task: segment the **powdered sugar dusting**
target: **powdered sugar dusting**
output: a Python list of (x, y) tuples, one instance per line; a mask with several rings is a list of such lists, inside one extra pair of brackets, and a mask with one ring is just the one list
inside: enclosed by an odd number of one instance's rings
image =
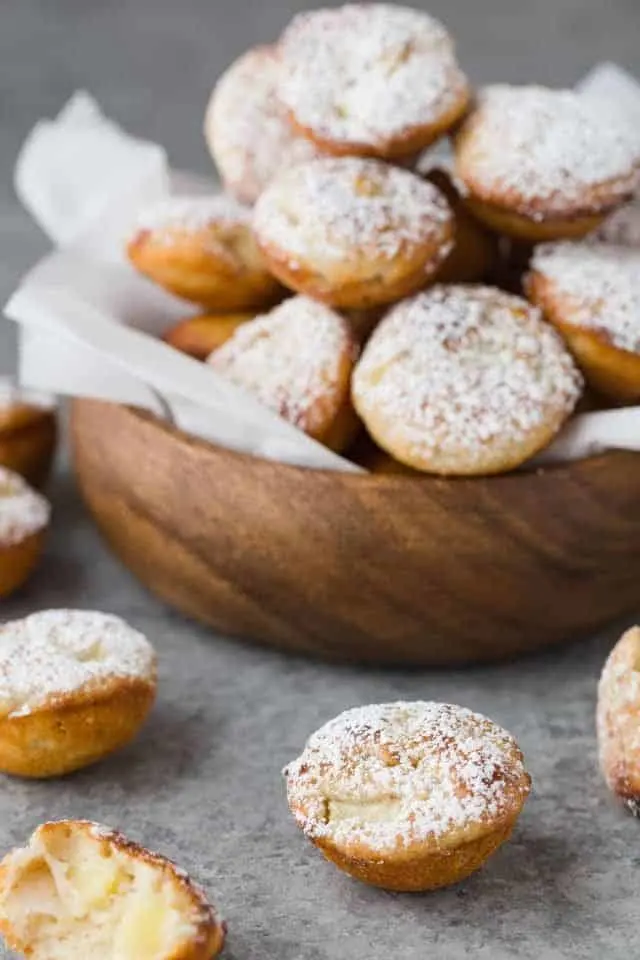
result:
[(466, 95), (466, 81), (456, 64), (452, 40), (443, 26), (427, 14), (396, 5), (380, 4), (348, 4), (343, 7), (299, 14), (284, 33), (281, 44), (283, 64), (279, 95), (299, 124), (321, 138), (347, 144), (384, 145), (419, 127), (432, 124)]
[[(640, 628), (633, 627), (624, 633), (609, 655), (602, 672), (599, 683), (599, 696), (604, 707), (614, 711), (632, 708), (634, 713), (640, 708)], [(640, 750), (640, 724), (635, 723), (637, 744)]]
[(538, 86), (511, 87), (505, 84), (487, 87), (481, 94), (477, 110), (470, 120), (470, 133), (463, 141), (462, 154), (458, 155), (457, 171), (464, 181), (470, 175), (475, 186), (498, 195), (511, 191), (524, 203), (543, 199), (547, 209), (561, 211), (571, 204), (590, 207), (588, 190), (607, 184), (608, 204), (629, 194), (636, 184), (635, 153), (631, 140), (615, 119), (608, 122), (600, 107), (573, 91), (550, 89)]
[(110, 678), (140, 678), (153, 681), (155, 674), (155, 653), (144, 636), (118, 617), (98, 612), (61, 609), (40, 612), (18, 621), (10, 622), (0, 627), (0, 711), (3, 715), (20, 716), (46, 704), (64, 701), (66, 696)]
[(49, 521), (51, 511), (49, 502), (41, 495), (32, 489), (20, 475), (0, 466), (0, 547), (15, 545), (46, 527)]
[(597, 232), (595, 237), (599, 240), (621, 246), (631, 247), (640, 249), (640, 201), (636, 200), (624, 206), (607, 219)]
[(224, 194), (215, 195), (169, 196), (145, 208), (137, 217), (134, 234), (140, 231), (153, 231), (156, 240), (172, 243), (176, 233), (195, 233), (217, 224), (226, 225), (249, 225), (251, 220), (251, 210)]
[(463, 450), (467, 461), (480, 464), (491, 449), (509, 450), (539, 428), (550, 416), (560, 421), (571, 411), (580, 394), (581, 378), (570, 356), (556, 332), (542, 320), (540, 312), (521, 299), (484, 286), (437, 286), (394, 307), (374, 332), (355, 371), (353, 392), (359, 412), (373, 411), (386, 421), (407, 446), (427, 457), (458, 457)]
[(568, 299), (566, 323), (594, 330), (621, 349), (640, 354), (640, 250), (602, 243), (576, 242), (543, 244), (536, 248), (531, 265), (533, 270), (552, 283), (556, 294)]
[(286, 301), (269, 313), (242, 325), (227, 342), (209, 357), (208, 362), (221, 374), (253, 394), (265, 405), (302, 430), (313, 432), (321, 405), (325, 417), (328, 408), (334, 411), (343, 403), (346, 384), (340, 382), (342, 366), (353, 359), (355, 351), (346, 321), (327, 307), (306, 297), (298, 296)]
[(640, 725), (637, 720), (640, 707), (640, 629), (636, 626), (626, 631), (613, 648), (603, 668), (599, 682), (596, 719), (600, 765), (610, 788), (624, 800), (636, 815), (640, 807)]
[(214, 90), (205, 119), (205, 133), (215, 161), (227, 186), (240, 200), (252, 204), (276, 174), (281, 170), (316, 157), (319, 151), (310, 141), (294, 133), (282, 105), (276, 95), (276, 89), (280, 74), (280, 62), (276, 47), (258, 47), (247, 52), (234, 63), (219, 80)]
[(338, 845), (358, 841), (368, 846), (374, 855), (430, 839), (436, 841), (451, 832), (491, 825), (518, 813), (531, 785), (523, 766), (521, 752), (511, 735), (484, 716), (454, 705), (420, 701), (391, 703), (361, 707), (346, 711), (311, 736), (302, 755), (285, 769), (290, 806), (306, 833), (312, 837), (327, 837)]
[(26, 389), (20, 386), (11, 377), (0, 377), (0, 411), (18, 405), (26, 405), (39, 408), (45, 410), (53, 410), (55, 407), (55, 399), (51, 395)]
[(407, 171), (372, 160), (347, 157), (318, 160), (292, 169), (281, 175), (261, 197), (255, 208), (254, 227), (259, 239), (267, 248), (271, 243), (294, 259), (342, 263), (347, 257), (354, 261), (357, 257), (387, 261), (426, 244), (432, 244), (452, 216), (448, 203), (440, 191), (430, 183)]

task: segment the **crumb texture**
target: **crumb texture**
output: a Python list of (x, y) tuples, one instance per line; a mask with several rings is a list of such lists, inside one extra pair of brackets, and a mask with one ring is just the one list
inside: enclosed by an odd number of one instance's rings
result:
[(11, 944), (36, 960), (73, 960), (87, 957), (89, 951), (94, 960), (210, 960), (214, 952), (206, 948), (217, 921), (203, 894), (170, 862), (148, 852), (103, 827), (77, 821), (46, 824), (37, 830), (27, 848), (15, 851), (5, 859), (0, 887), (0, 923)]

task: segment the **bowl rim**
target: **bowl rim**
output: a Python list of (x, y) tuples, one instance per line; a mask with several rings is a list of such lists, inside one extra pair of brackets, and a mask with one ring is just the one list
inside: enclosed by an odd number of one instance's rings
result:
[[(413, 485), (425, 485), (426, 480), (439, 486), (477, 487), (486, 485), (523, 483), (549, 476), (574, 476), (601, 470), (609, 465), (613, 458), (625, 457), (635, 459), (640, 466), (640, 451), (614, 449), (575, 460), (548, 464), (529, 470), (517, 470), (495, 475), (458, 477), (429, 474), (410, 476), (367, 472), (355, 473), (324, 468), (313, 468), (271, 459), (232, 449), (186, 432), (179, 427), (161, 419), (149, 411), (129, 405), (90, 399), (88, 403), (99, 403), (123, 412), (134, 420), (159, 430), (166, 435), (204, 453), (212, 453), (249, 465), (254, 470), (277, 470), (297, 479), (308, 475), (339, 478), (340, 482), (349, 486), (366, 484), (386, 487)], [(88, 398), (74, 398), (73, 404), (84, 404)]]

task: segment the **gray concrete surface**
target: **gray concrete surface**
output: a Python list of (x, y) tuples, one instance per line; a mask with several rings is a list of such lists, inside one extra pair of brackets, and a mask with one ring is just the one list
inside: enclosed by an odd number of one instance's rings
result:
[[(104, 820), (178, 859), (208, 886), (231, 924), (226, 960), (370, 960), (381, 957), (495, 960), (626, 959), (640, 954), (639, 824), (609, 801), (596, 770), (593, 718), (596, 677), (616, 631), (551, 654), (499, 667), (452, 672), (382, 672), (338, 668), (296, 660), (215, 637), (175, 616), (146, 595), (107, 552), (79, 506), (71, 480), (62, 468), (54, 488), (55, 529), (43, 568), (26, 591), (2, 607), (2, 619), (50, 606), (96, 607), (122, 614), (147, 633), (160, 650), (162, 670), (159, 704), (147, 729), (133, 747), (103, 765), (61, 782), (35, 784), (7, 781), (0, 784), (0, 849), (20, 840), (45, 817), (84, 816)], [(512, 842), (476, 877), (454, 889), (427, 896), (397, 896), (366, 889), (339, 875), (307, 846), (288, 819), (279, 772), (314, 727), (346, 706), (400, 697), (452, 700), (485, 712), (508, 726), (522, 741), (536, 788)], [(19, 209), (10, 186), (13, 158), (23, 137), (39, 115), (53, 113), (76, 87), (86, 86), (123, 124), (167, 144), (175, 164), (207, 171), (208, 161), (200, 139), (201, 114), (210, 85), (230, 58), (248, 44), (273, 36), (299, 4), (291, 0), (141, 0), (111, 4), (75, 0), (6, 0), (0, 6), (0, 297), (5, 298), (20, 274), (47, 246)], [(458, 34), (461, 58), (474, 78), (572, 83), (597, 59), (613, 58), (633, 68), (637, 54), (639, 11), (637, 0), (536, 0), (436, 0), (430, 5)], [(13, 367), (13, 333), (0, 329), (0, 370)]]

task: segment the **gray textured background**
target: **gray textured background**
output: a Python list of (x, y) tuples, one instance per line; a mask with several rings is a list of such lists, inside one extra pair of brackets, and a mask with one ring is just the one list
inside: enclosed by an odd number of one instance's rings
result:
[[(26, 591), (2, 609), (6, 619), (46, 606), (96, 607), (125, 615), (158, 645), (162, 660), (161, 694), (153, 719), (136, 745), (101, 766), (64, 781), (38, 785), (9, 781), (0, 786), (0, 849), (22, 839), (42, 818), (72, 815), (104, 819), (178, 859), (208, 885), (230, 922), (227, 960), (369, 960), (380, 957), (494, 960), (576, 958), (597, 960), (635, 957), (640, 950), (639, 824), (609, 801), (597, 773), (593, 732), (595, 686), (601, 663), (617, 631), (549, 655), (499, 667), (456, 672), (392, 673), (337, 668), (300, 661), (217, 638), (171, 614), (144, 593), (105, 551), (77, 503), (71, 482), (62, 469), (53, 490), (56, 512), (55, 530), (44, 566)], [(347, 706), (399, 697), (448, 699), (488, 713), (519, 735), (536, 787), (513, 841), (476, 877), (454, 889), (427, 896), (395, 896), (364, 888), (339, 875), (306, 845), (288, 819), (278, 772), (315, 726)], [(307, 4), (274, 0), (141, 0), (112, 4), (73, 0), (5, 0), (0, 5), (0, 297), (5, 298), (21, 273), (47, 246), (17, 206), (11, 191), (11, 166), (21, 140), (38, 117), (55, 112), (76, 87), (87, 87), (120, 122), (167, 145), (175, 165), (208, 171), (209, 164), (200, 136), (201, 115), (211, 85), (228, 60), (251, 43), (273, 37), (291, 13)], [(474, 80), (528, 80), (571, 85), (598, 59), (614, 59), (633, 69), (637, 59), (639, 0), (435, 0), (429, 5), (457, 34), (461, 59)], [(13, 334), (0, 327), (0, 370), (12, 369)]]

